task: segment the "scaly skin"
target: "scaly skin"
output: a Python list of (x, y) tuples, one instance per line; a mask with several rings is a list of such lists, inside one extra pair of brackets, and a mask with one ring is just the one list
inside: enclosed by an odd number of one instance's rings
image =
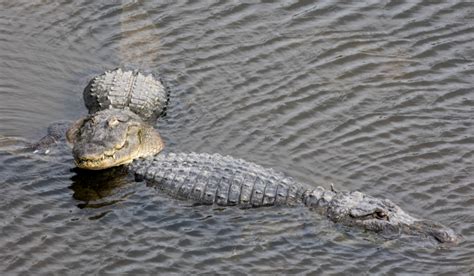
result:
[(426, 220), (420, 220), (409, 215), (388, 199), (380, 199), (358, 192), (327, 190), (321, 187), (314, 187), (296, 182), (291, 178), (285, 175), (249, 162), (227, 156), (191, 153), (161, 153), (153, 157), (138, 159), (128, 167), (140, 179), (144, 179), (154, 184), (157, 188), (174, 197), (191, 201), (202, 204), (215, 204), (223, 206), (238, 206), (243, 208), (282, 205), (304, 205), (313, 209), (334, 222), (349, 226), (355, 226), (366, 230), (386, 234), (401, 234), (430, 237), (442, 243), (456, 243), (461, 239), (453, 230), (438, 223)]
[(73, 146), (73, 153), (76, 164), (79, 168), (94, 170), (99, 170), (129, 163), (134, 159), (159, 153), (164, 147), (162, 140), (157, 131), (149, 125), (143, 122), (139, 116), (128, 110), (112, 109), (107, 109), (87, 116), (73, 124), (67, 132), (67, 139)]
[(83, 94), (85, 103), (88, 109), (90, 114), (110, 108), (123, 109), (129, 109), (146, 121), (153, 122), (162, 114), (166, 111), (169, 95), (167, 88), (163, 85), (162, 81), (150, 75), (146, 76), (137, 71), (124, 70), (118, 68), (106, 72), (93, 78), (85, 89)]

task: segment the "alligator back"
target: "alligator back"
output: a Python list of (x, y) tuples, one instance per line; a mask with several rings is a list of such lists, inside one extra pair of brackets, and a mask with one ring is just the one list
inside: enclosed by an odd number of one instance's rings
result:
[(152, 121), (165, 112), (167, 106), (169, 94), (162, 82), (151, 75), (146, 76), (136, 71), (127, 71), (117, 68), (100, 75), (93, 78), (85, 89), (83, 95), (86, 106), (91, 114), (104, 109), (113, 108), (121, 109), (128, 108), (146, 121)]
[(151, 158), (136, 160), (128, 167), (140, 179), (144, 179), (166, 193), (174, 197), (189, 200), (202, 204), (215, 204), (223, 206), (237, 205), (243, 208), (278, 205), (291, 205), (300, 204), (304, 192), (312, 188), (296, 183), (293, 179), (271, 169), (266, 169), (258, 165), (243, 160), (217, 154), (177, 153), (161, 153)]

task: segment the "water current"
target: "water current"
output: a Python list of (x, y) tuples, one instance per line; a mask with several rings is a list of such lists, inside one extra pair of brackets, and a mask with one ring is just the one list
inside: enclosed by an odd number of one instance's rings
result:
[[(0, 275), (48, 275), (105, 274), (284, 274), (405, 274), (474, 275), (474, 1), (407, 1), (103, 1), (82, 0), (74, 1), (22, 0), (0, 2)], [(116, 66), (126, 66), (161, 75), (171, 88), (171, 99), (167, 116), (158, 120), (156, 124), (170, 151), (196, 151), (230, 155), (283, 171), (302, 182), (345, 190), (357, 190), (379, 197), (389, 198), (414, 216), (436, 220), (454, 229), (465, 238), (459, 245), (452, 247), (385, 239), (359, 230), (341, 228), (305, 208), (274, 208), (246, 209), (197, 206), (170, 198), (135, 180), (120, 169), (95, 173), (77, 172), (66, 145), (59, 145), (47, 154), (18, 153), (24, 142), (41, 138), (50, 122), (77, 119), (86, 114), (81, 92), (91, 77)]]

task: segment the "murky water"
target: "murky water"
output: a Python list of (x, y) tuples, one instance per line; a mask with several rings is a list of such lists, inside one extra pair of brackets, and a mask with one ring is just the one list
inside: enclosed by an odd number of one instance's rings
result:
[[(144, 273), (323, 274), (474, 274), (474, 3), (470, 1), (257, 1), (38, 1), (24, 0), (0, 2), (0, 134), (9, 138), (0, 138), (0, 274), (67, 274)], [(390, 198), (415, 216), (441, 221), (463, 235), (465, 239), (458, 247), (440, 248), (397, 241), (385, 241), (373, 235), (341, 228), (303, 208), (266, 208), (249, 210), (195, 206), (163, 196), (119, 170), (94, 174), (75, 171), (67, 147), (60, 146), (48, 155), (17, 154), (13, 150), (21, 144), (17, 137), (33, 140), (41, 136), (50, 122), (78, 118), (86, 113), (82, 100), (82, 90), (91, 76), (121, 65), (161, 73), (173, 90), (168, 116), (156, 123), (170, 151), (218, 152), (235, 156), (286, 172), (300, 181), (328, 187), (332, 181), (338, 189), (359, 190), (372, 195)]]

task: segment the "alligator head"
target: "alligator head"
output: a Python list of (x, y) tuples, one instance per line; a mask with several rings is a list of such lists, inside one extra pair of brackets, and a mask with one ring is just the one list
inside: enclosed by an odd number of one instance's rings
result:
[(154, 155), (160, 152), (164, 146), (161, 138), (157, 131), (151, 126), (142, 121), (139, 116), (128, 110), (116, 109), (109, 109), (97, 112), (77, 121), (67, 130), (67, 138), (69, 142), (73, 144), (73, 153), (76, 165), (80, 168), (92, 170), (100, 170), (129, 163), (134, 159)]
[(306, 193), (304, 197), (304, 201), (307, 206), (314, 208), (334, 222), (349, 226), (355, 226), (365, 230), (380, 233), (385, 236), (397, 236), (401, 235), (414, 236), (422, 236), (432, 238), (441, 243), (447, 243), (456, 244), (461, 240), (461, 236), (457, 234), (451, 229), (443, 225), (433, 221), (418, 219), (409, 215), (398, 206), (388, 199), (381, 199), (370, 196), (357, 191), (351, 192), (345, 191), (326, 190), (319, 186), (317, 189)]

